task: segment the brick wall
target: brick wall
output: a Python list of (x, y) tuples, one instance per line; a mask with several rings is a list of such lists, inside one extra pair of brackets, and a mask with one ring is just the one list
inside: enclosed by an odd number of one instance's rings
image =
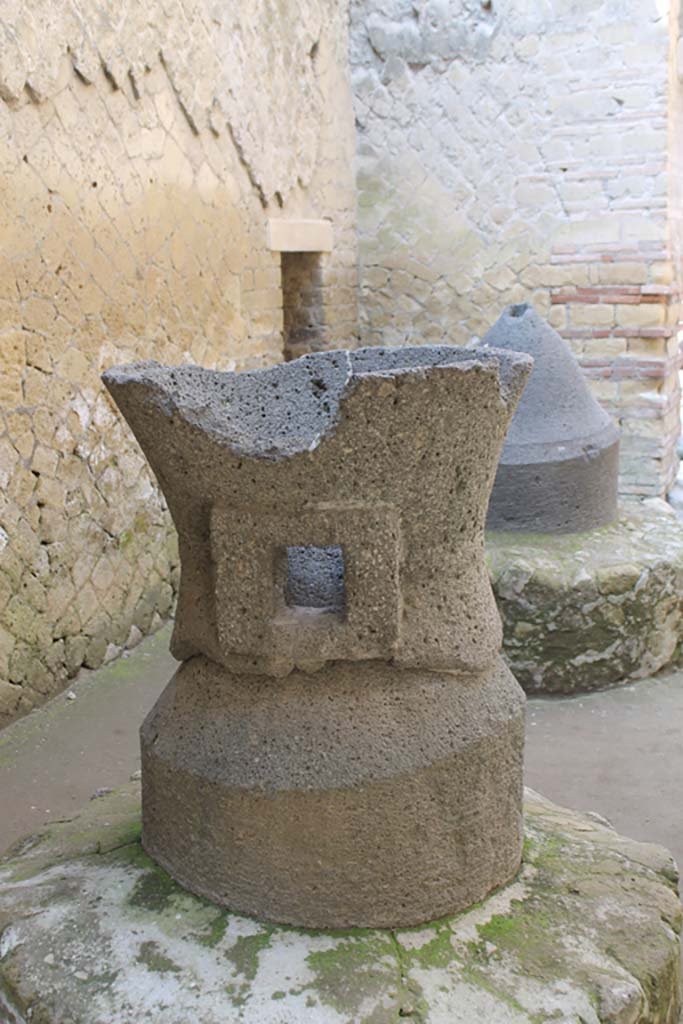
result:
[(672, 483), (677, 467), (675, 447), (679, 430), (678, 359), (681, 146), (680, 83), (672, 71), (678, 13), (665, 5), (634, 0), (554, 0), (553, 5), (479, 0), (357, 1), (352, 4), (352, 64), (357, 123), (362, 329), (366, 342), (449, 341), (460, 343), (485, 332), (506, 303), (530, 300), (571, 343), (595, 391), (622, 428), (621, 491), (626, 495), (662, 495)]

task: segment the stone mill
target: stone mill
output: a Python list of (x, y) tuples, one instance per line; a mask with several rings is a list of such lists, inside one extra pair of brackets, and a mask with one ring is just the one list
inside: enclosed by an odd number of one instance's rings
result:
[(265, 370), (237, 374), (145, 363), (110, 370), (105, 381), (151, 462), (178, 528), (183, 575), (171, 648), (181, 665), (141, 727), (142, 777), (91, 801), (76, 819), (52, 822), (0, 858), (0, 1019), (13, 1023), (129, 1024), (147, 1019), (158, 1024), (393, 1024), (406, 1019), (432, 1024), (673, 1023), (680, 1013), (680, 909), (673, 858), (662, 848), (620, 837), (602, 817), (568, 811), (521, 787), (525, 696), (500, 656), (501, 629), (483, 557), (486, 509), (507, 427), (530, 369), (530, 358), (510, 350), (428, 347), (322, 352)]
[(532, 362), (518, 353), (429, 347), (321, 352), (269, 369), (237, 374), (145, 363), (107, 371), (104, 381), (134, 431), (160, 482), (179, 533), (182, 575), (172, 652), (183, 663), (142, 727), (143, 847), (184, 886), (222, 905), (260, 918), (314, 927), (391, 926), (421, 922), (467, 907), (512, 877), (520, 866), (524, 695), (499, 656), (501, 628), (484, 562), (485, 510), (506, 430)]
[(487, 524), (490, 529), (559, 533), (584, 531), (607, 524), (616, 518), (619, 456), (619, 432), (615, 424), (594, 398), (568, 345), (527, 303), (508, 306), (483, 339), (483, 346), (528, 353), (534, 360), (533, 369), (506, 438), (489, 506)]
[(598, 404), (568, 343), (527, 304), (509, 305), (474, 350), (485, 352), (488, 347), (530, 353), (535, 363), (507, 435), (492, 493), (487, 520), (487, 556), (495, 594), (504, 625), (504, 653), (516, 677), (528, 692), (563, 693), (597, 689), (649, 674), (667, 665), (676, 654), (683, 625), (683, 529), (668, 504), (658, 499), (618, 506), (619, 430), (606, 411)]

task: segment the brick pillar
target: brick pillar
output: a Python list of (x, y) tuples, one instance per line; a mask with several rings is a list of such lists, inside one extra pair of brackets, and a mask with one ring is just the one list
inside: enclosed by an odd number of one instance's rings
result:
[(551, 288), (552, 323), (571, 344), (596, 396), (618, 422), (622, 431), (620, 489), (623, 495), (651, 496), (664, 494), (673, 485), (678, 465), (676, 446), (680, 428), (680, 414), (678, 326), (679, 306), (672, 265), (665, 248), (657, 244), (628, 247), (617, 244), (610, 246), (562, 247), (553, 251), (552, 262), (568, 267), (574, 263), (580, 276), (591, 283), (584, 286)]

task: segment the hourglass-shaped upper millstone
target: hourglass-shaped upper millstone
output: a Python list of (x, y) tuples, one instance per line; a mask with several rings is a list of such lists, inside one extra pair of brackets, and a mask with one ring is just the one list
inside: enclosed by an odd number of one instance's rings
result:
[(619, 430), (592, 394), (575, 357), (562, 337), (527, 304), (509, 306), (485, 336), (477, 351), (487, 351), (487, 347), (527, 353), (534, 358), (533, 369), (507, 434), (489, 505), (487, 525), (490, 529), (561, 533), (593, 529), (611, 522), (616, 517), (619, 461)]
[(512, 352), (466, 350), (449, 345), (315, 353), (273, 368), (241, 373), (216, 372), (192, 366), (170, 368), (147, 362), (108, 370), (103, 379), (143, 448), (163, 490), (179, 534), (182, 574), (172, 651), (182, 661), (199, 652), (233, 670), (281, 675), (299, 667), (317, 667), (330, 660), (391, 659), (399, 665), (456, 671), (474, 671), (490, 664), (501, 646), (500, 625), (484, 563), (484, 525), (488, 500), (506, 430), (533, 363), (528, 356)]

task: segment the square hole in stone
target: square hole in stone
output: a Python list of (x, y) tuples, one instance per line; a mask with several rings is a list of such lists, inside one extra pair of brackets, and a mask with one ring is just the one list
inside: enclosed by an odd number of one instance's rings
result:
[(343, 613), (346, 605), (343, 552), (341, 546), (318, 547), (314, 546), (291, 546), (286, 549), (286, 568), (284, 591), (285, 604), (290, 607), (299, 607), (315, 609), (337, 613)]

